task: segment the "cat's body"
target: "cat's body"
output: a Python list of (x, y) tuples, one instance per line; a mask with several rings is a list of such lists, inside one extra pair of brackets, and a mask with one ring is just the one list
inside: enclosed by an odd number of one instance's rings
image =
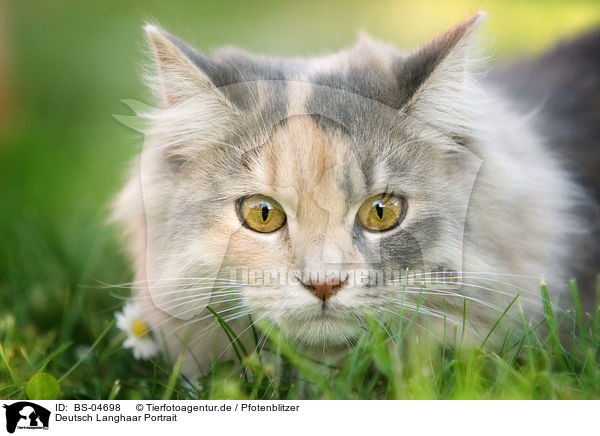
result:
[[(364, 316), (395, 317), (401, 308), (421, 311), (426, 328), (439, 335), (443, 319), (460, 326), (466, 303), (469, 337), (482, 339), (516, 295), (522, 293), (505, 323), (509, 328), (521, 323), (520, 308), (529, 320), (540, 316), (539, 277), (544, 275), (555, 302), (568, 290), (567, 282), (584, 264), (579, 244), (596, 230), (580, 209), (593, 202), (548, 144), (553, 139), (536, 130), (534, 122), (498, 95), (490, 78), (478, 85), (473, 79), (472, 36), (481, 15), (476, 15), (410, 55), (363, 36), (353, 49), (326, 57), (307, 59), (279, 59), (255, 56), (229, 48), (209, 61), (179, 40), (150, 25), (146, 28), (159, 66), (153, 85), (164, 105), (148, 116), (151, 122), (143, 152), (117, 203), (117, 218), (126, 225), (139, 286), (136, 297), (145, 305), (150, 325), (164, 336), (173, 355), (187, 343), (185, 374), (205, 373), (211, 359), (232, 355), (207, 305), (242, 333), (251, 318), (270, 320), (296, 341), (320, 348), (336, 347), (352, 341), (363, 326)], [(445, 281), (429, 273), (449, 270)], [(598, 267), (596, 258), (588, 258), (588, 271)], [(250, 218), (256, 205), (259, 228)], [(278, 218), (280, 227), (263, 228)], [(393, 218), (387, 227), (385, 213)]]
[(546, 147), (559, 157), (562, 165), (585, 191), (588, 198), (580, 204), (577, 214), (585, 219), (587, 229), (575, 244), (577, 251), (576, 257), (569, 262), (571, 277), (576, 277), (588, 310), (593, 310), (595, 281), (600, 269), (600, 215), (598, 211), (600, 198), (600, 30), (595, 30), (580, 37), (574, 41), (564, 42), (538, 59), (523, 60), (495, 68), (486, 79), (508, 97), (516, 109), (523, 113), (532, 112), (531, 129), (543, 139)]

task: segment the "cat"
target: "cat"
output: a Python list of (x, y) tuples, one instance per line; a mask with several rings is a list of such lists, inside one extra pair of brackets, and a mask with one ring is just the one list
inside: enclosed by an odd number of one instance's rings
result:
[[(268, 320), (295, 342), (309, 349), (335, 350), (347, 346), (362, 331), (367, 315), (383, 320), (419, 311), (426, 330), (439, 335), (445, 322), (462, 327), (463, 314), (468, 320), (467, 335), (475, 341), (485, 336), (504, 310), (513, 303), (503, 322), (507, 329), (541, 316), (540, 278), (548, 284), (552, 302), (559, 303), (568, 292), (568, 280), (580, 274), (590, 280), (597, 271), (595, 208), (596, 196), (565, 158), (552, 149), (542, 95), (516, 102), (500, 89), (507, 84), (502, 74), (483, 76), (477, 34), (485, 13), (480, 11), (413, 52), (404, 52), (362, 34), (354, 47), (335, 54), (311, 58), (279, 58), (249, 54), (237, 48), (222, 49), (211, 59), (154, 24), (144, 26), (154, 62), (147, 81), (160, 106), (142, 115), (149, 121), (144, 147), (115, 203), (114, 219), (123, 226), (135, 271), (134, 298), (142, 304), (153, 333), (164, 339), (171, 356), (186, 348), (182, 373), (190, 377), (207, 373), (213, 360), (232, 358), (232, 346), (215, 319), (215, 312), (238, 333), (248, 332), (250, 321)], [(599, 95), (597, 68), (578, 80), (591, 80), (588, 96)]]

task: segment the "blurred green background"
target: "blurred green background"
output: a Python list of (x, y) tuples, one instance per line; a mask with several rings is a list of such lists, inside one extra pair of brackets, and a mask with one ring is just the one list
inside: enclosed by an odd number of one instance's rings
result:
[[(9, 359), (21, 358), (22, 378), (28, 378), (27, 369), (60, 344), (73, 343), (63, 364), (65, 368), (76, 358), (78, 344), (89, 345), (121, 302), (100, 286), (101, 282), (116, 283), (132, 279), (113, 230), (104, 224), (112, 197), (122, 183), (128, 162), (141, 147), (140, 135), (117, 122), (111, 114), (130, 114), (120, 99), (151, 100), (139, 80), (140, 65), (147, 60), (141, 27), (145, 20), (153, 20), (209, 53), (220, 45), (236, 45), (254, 51), (281, 55), (326, 53), (352, 44), (359, 29), (405, 48), (413, 48), (480, 8), (490, 13), (483, 27), (497, 59), (540, 52), (560, 39), (575, 35), (600, 24), (600, 1), (548, 1), (351, 1), (256, 2), (234, 1), (87, 1), (0, 1), (0, 336)], [(19, 335), (8, 335), (7, 329), (19, 330)]]

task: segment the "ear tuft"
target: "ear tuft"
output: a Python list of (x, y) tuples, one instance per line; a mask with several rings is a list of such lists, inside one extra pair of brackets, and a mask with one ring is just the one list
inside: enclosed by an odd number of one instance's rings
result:
[(144, 27), (145, 34), (153, 52), (158, 75), (150, 80), (150, 84), (164, 99), (169, 107), (181, 102), (186, 99), (201, 93), (212, 93), (217, 95), (221, 98), (223, 97), (209, 77), (195, 63), (195, 57), (201, 57), (194, 49), (156, 25), (147, 23)]
[(469, 97), (465, 94), (473, 90), (471, 77), (475, 66), (479, 60), (473, 54), (474, 36), (486, 15), (483, 11), (479, 11), (465, 20), (451, 28), (416, 51), (399, 61), (397, 69), (400, 86), (404, 89), (405, 99), (402, 103), (404, 112), (429, 120), (450, 120), (449, 114), (455, 113), (459, 117), (463, 115), (464, 103)]

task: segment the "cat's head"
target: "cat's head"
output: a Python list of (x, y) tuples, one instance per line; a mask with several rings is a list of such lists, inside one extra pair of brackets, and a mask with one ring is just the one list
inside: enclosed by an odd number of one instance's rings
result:
[(460, 270), (464, 222), (469, 195), (480, 161), (464, 146), (473, 140), (474, 126), (470, 123), (472, 104), (465, 103), (476, 94), (471, 75), (470, 49), (473, 33), (482, 17), (480, 12), (414, 52), (404, 53), (362, 35), (354, 48), (328, 57), (283, 59), (249, 55), (233, 48), (221, 52), (212, 60), (152, 24), (145, 27), (158, 68), (149, 80), (162, 105), (146, 115), (150, 120), (144, 150), (129, 184), (118, 201), (117, 212), (134, 236), (133, 247), (138, 278), (146, 280), (155, 305), (172, 316), (185, 319), (206, 316), (206, 305), (216, 305), (229, 320), (245, 312), (274, 321), (287, 333), (306, 343), (342, 343), (358, 333), (364, 314), (393, 313), (402, 297), (409, 309), (419, 288), (401, 285), (404, 271)]

